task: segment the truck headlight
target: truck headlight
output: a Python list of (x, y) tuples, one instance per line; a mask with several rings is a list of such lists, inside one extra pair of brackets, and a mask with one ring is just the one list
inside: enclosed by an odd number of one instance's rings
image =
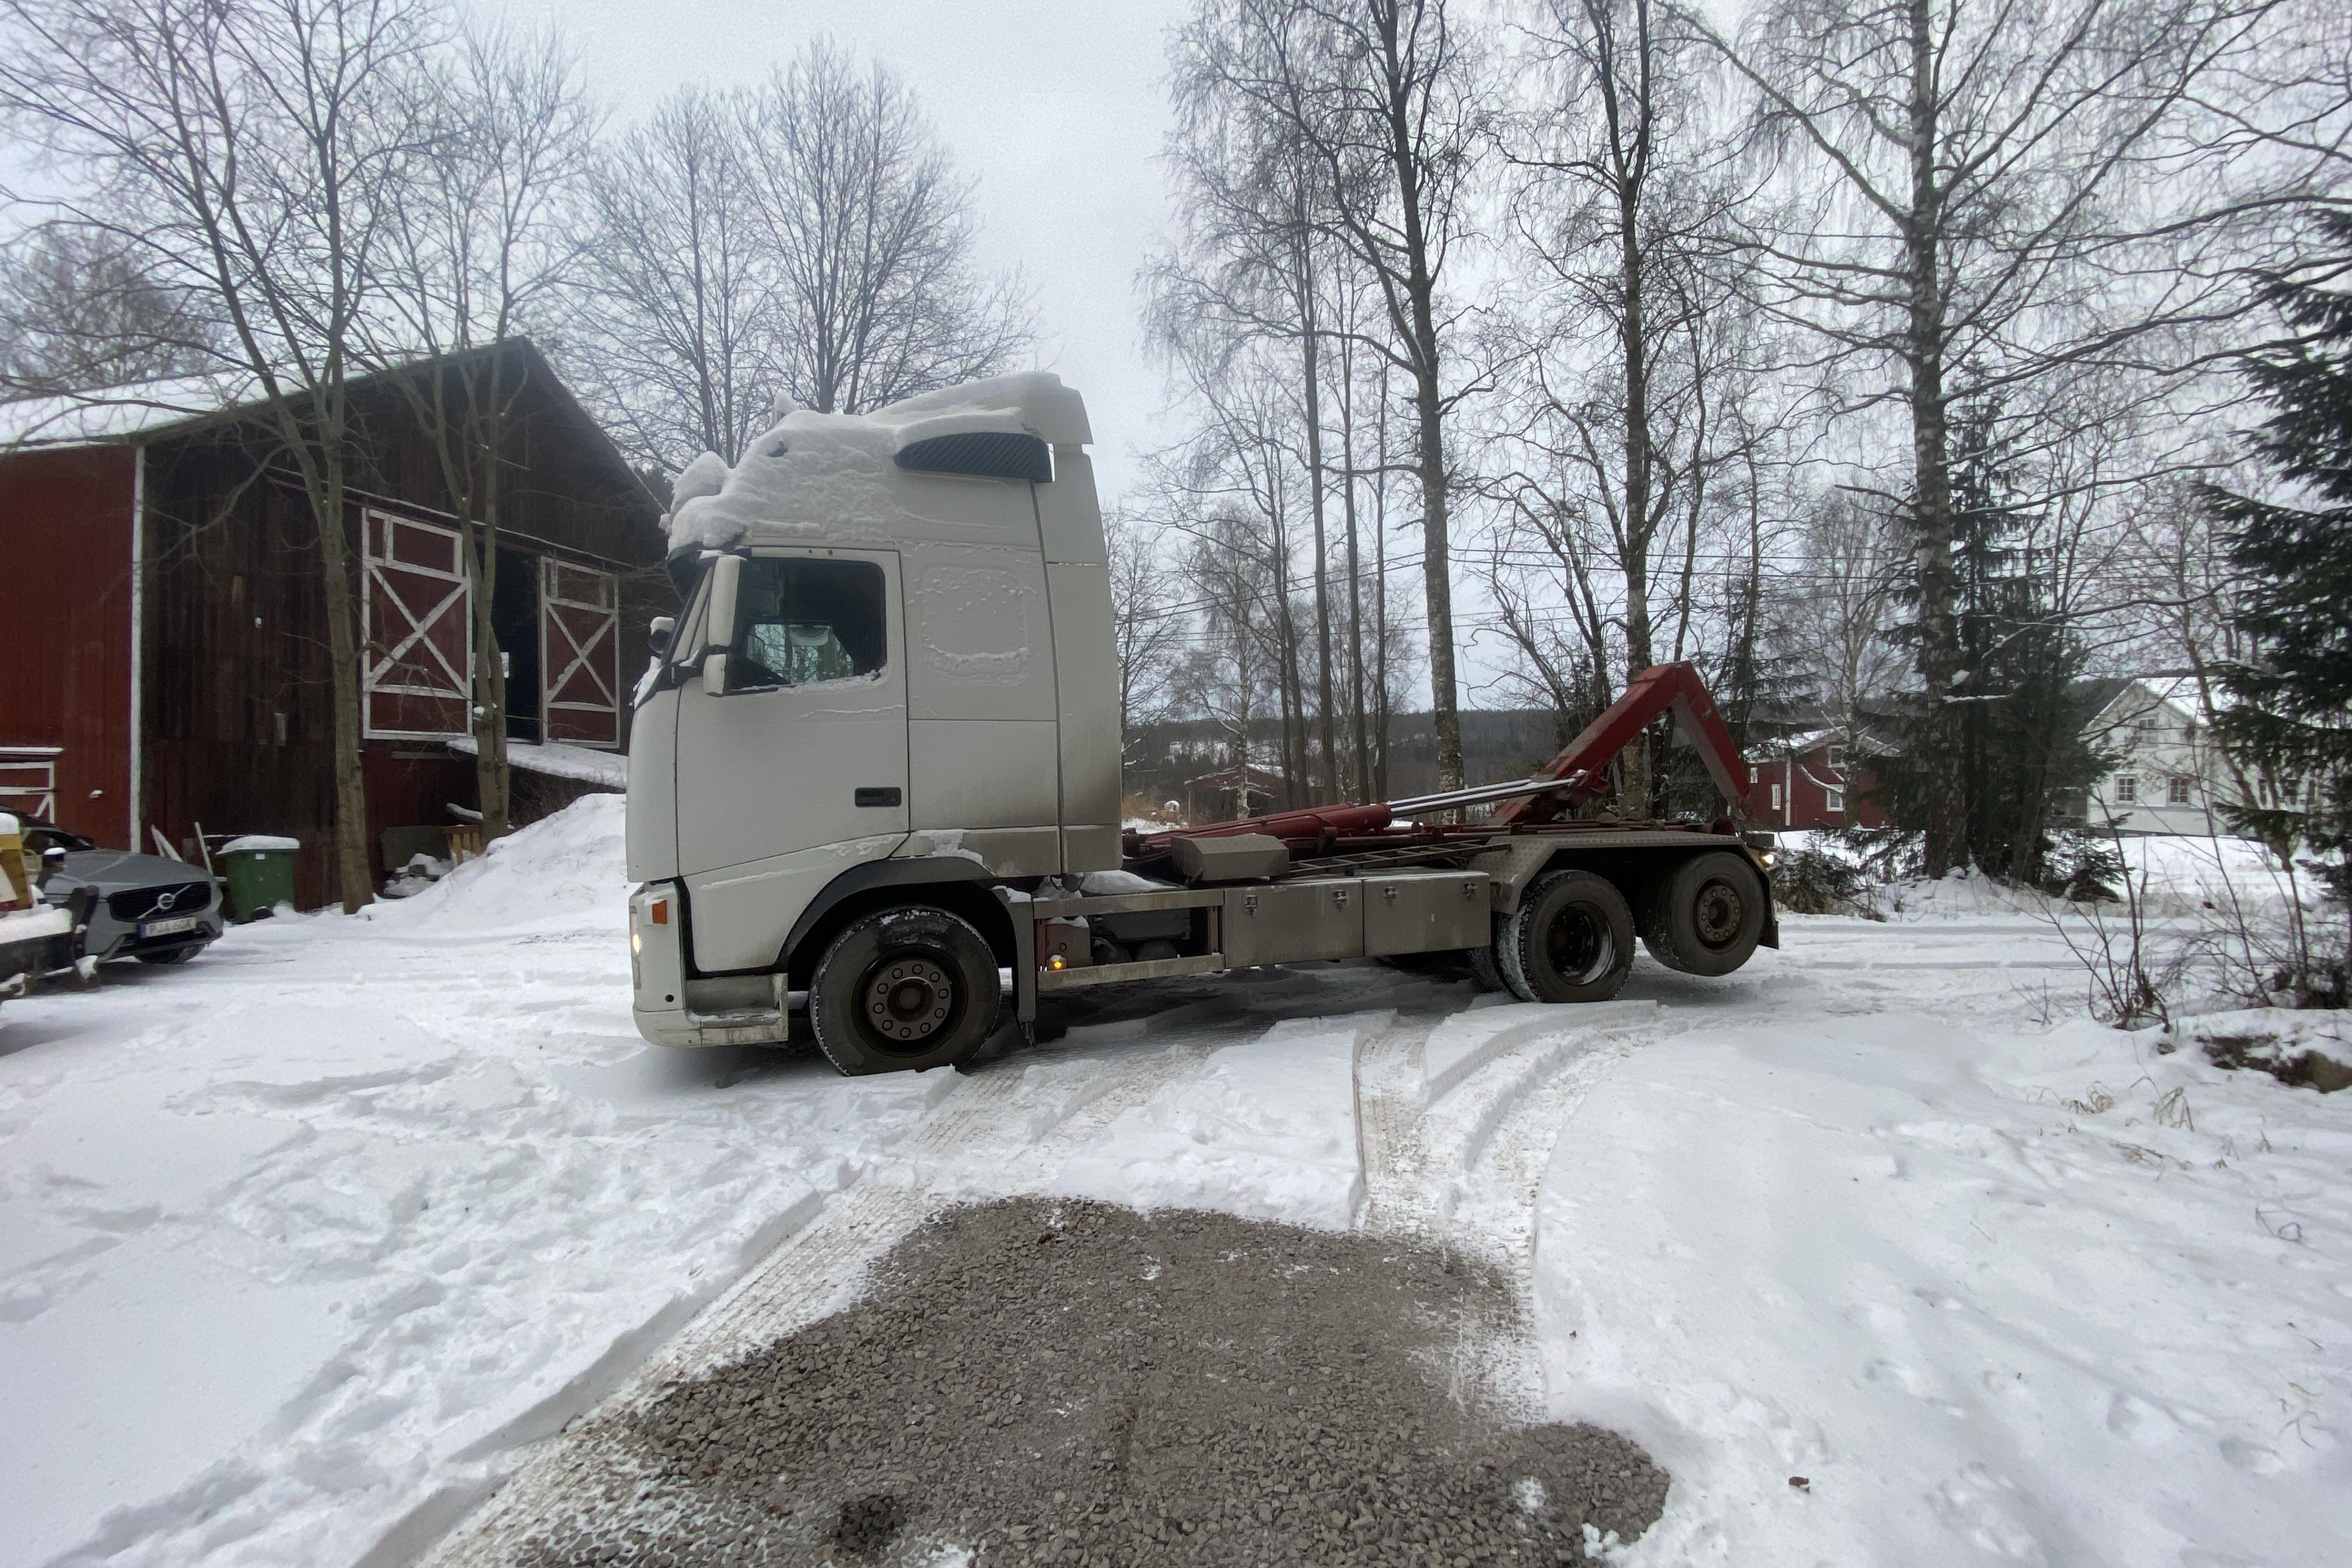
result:
[(641, 931), (633, 929), (631, 932), (631, 946), (633, 957), (642, 953), (643, 944), (643, 936)]

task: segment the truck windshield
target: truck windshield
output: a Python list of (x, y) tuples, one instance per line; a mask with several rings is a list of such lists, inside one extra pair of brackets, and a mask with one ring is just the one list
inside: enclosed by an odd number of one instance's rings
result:
[(887, 657), (885, 579), (879, 565), (867, 562), (814, 559), (757, 558), (745, 563), (739, 593), (736, 641), (730, 652), (728, 683), (730, 690), (770, 686), (796, 686), (872, 675), (883, 668)]

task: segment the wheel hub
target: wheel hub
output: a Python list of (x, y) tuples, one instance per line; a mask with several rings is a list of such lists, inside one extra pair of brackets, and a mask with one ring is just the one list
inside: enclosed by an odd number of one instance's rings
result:
[(1709, 947), (1722, 947), (1735, 940), (1739, 933), (1744, 916), (1744, 904), (1738, 891), (1721, 881), (1708, 883), (1699, 893), (1694, 912), (1696, 935)]
[(926, 958), (901, 956), (884, 960), (869, 972), (865, 990), (865, 1021), (882, 1040), (899, 1046), (919, 1044), (944, 1026), (952, 1009), (954, 992), (948, 974), (939, 964)]
[(1586, 984), (1606, 972), (1614, 956), (1613, 946), (1605, 924), (1584, 909), (1572, 907), (1562, 910), (1553, 921), (1546, 935), (1546, 955), (1556, 973), (1573, 984)]

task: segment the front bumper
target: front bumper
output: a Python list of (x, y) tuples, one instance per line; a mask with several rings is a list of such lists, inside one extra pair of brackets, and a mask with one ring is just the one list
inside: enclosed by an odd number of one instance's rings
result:
[(634, 1019), (641, 1036), (653, 1045), (680, 1047), (775, 1043), (789, 1037), (782, 976), (749, 975), (691, 979), (687, 975), (685, 911), (677, 883), (658, 881), (638, 888), (630, 900), (630, 934)]
[(177, 952), (206, 945), (222, 936), (226, 919), (216, 892), (210, 906), (193, 914), (195, 924), (187, 930), (150, 936), (142, 933), (144, 927), (153, 922), (125, 921), (110, 915), (102, 900), (92, 915), (86, 941), (86, 951), (91, 958), (105, 961)]

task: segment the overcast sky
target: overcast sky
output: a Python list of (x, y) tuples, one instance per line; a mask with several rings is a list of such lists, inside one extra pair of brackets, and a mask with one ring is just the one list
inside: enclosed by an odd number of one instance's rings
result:
[(1155, 160), (1166, 124), (1163, 32), (1188, 8), (1183, 0), (802, 0), (772, 5), (718, 0), (478, 0), (476, 4), (532, 21), (552, 16), (580, 51), (589, 83), (623, 120), (641, 115), (673, 89), (693, 81), (725, 87), (756, 81), (821, 32), (891, 66), (912, 86), (963, 174), (977, 179), (983, 258), (992, 266), (1018, 266), (1032, 282), (1042, 334), (1036, 363), (1083, 391), (1093, 420), (1098, 476), (1107, 502), (1133, 481), (1137, 454), (1156, 445), (1161, 377), (1139, 351), (1134, 277), (1147, 249), (1169, 226), (1161, 175)]

